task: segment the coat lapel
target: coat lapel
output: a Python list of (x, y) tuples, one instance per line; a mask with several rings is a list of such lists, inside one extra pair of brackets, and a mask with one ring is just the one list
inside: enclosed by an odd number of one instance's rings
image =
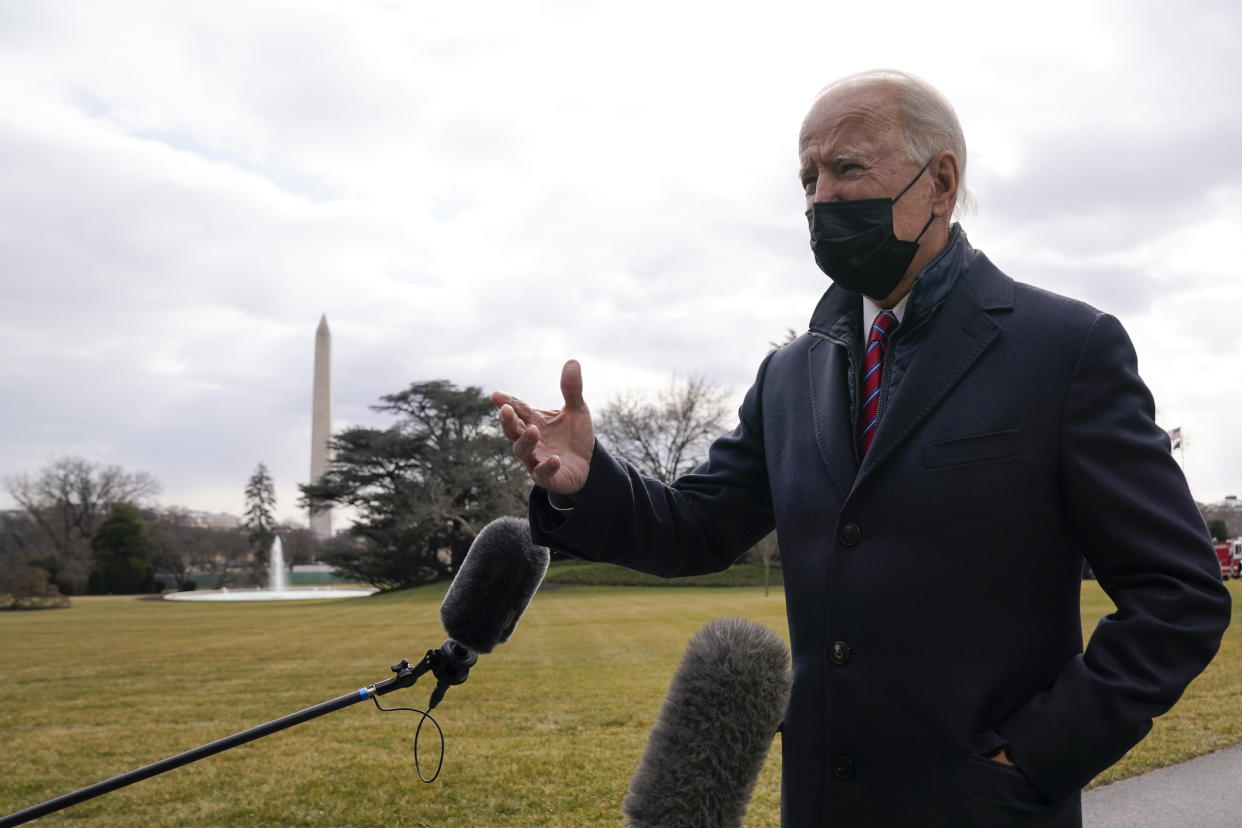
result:
[(835, 485), (844, 499), (852, 488), (858, 468), (855, 451), (851, 388), (855, 369), (853, 363), (861, 322), (860, 295), (833, 285), (824, 294), (811, 317), (810, 331), (815, 338), (807, 354), (813, 429), (817, 447)]
[(808, 352), (812, 419), (817, 447), (843, 500), (852, 488), (857, 471), (853, 435), (854, 430), (848, 381), (851, 373), (850, 361), (846, 348), (826, 339), (819, 338), (813, 343)]

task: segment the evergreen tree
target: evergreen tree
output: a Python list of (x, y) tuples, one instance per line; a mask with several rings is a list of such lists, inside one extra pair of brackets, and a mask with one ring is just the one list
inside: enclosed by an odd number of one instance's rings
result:
[(89, 576), (88, 589), (95, 594), (113, 593), (118, 594), (149, 593), (153, 590), (152, 543), (148, 530), (137, 509), (131, 505), (122, 503), (113, 506), (109, 515), (91, 538), (94, 565)]
[(325, 545), (323, 558), (345, 573), (386, 589), (431, 580), (450, 572), (461, 561), (478, 531), (489, 521), (501, 515), (524, 513), (528, 480), (498, 428), (493, 405), (478, 387), (458, 388), (444, 379), (415, 383), (398, 393), (382, 397), (375, 410), (396, 415), (399, 420), (388, 429), (350, 428), (332, 437), (332, 465), (319, 481), (301, 487), (303, 505), (316, 501), (351, 507), (358, 516), (350, 530), (351, 537)]
[(275, 503), (276, 499), (273, 481), (264, 463), (260, 462), (250, 477), (245, 489), (245, 510), (243, 523), (253, 554), (254, 567), (256, 576), (267, 567), (268, 553), (276, 536)]

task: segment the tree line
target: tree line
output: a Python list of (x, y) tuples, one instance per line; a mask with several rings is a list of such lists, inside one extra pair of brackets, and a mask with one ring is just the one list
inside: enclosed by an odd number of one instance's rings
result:
[[(18, 475), (5, 480), (6, 489), (21, 509), (0, 513), (0, 605), (14, 608), (65, 605), (67, 596), (79, 594), (129, 594), (195, 587), (195, 572), (220, 583), (235, 579), (241, 585), (260, 583), (267, 577), (265, 556), (258, 554), (278, 531), (284, 540), (287, 562), (296, 563), (313, 560), (319, 556), (319, 545), (307, 528), (277, 523), (266, 513), (266, 534), (257, 534), (245, 523), (238, 529), (201, 526), (186, 508), (155, 509), (150, 502), (162, 487), (153, 476), (76, 457), (55, 458), (37, 473)], [(255, 475), (272, 487), (261, 462)], [(274, 506), (274, 494), (267, 504)]]
[[(0, 514), (0, 595), (24, 595), (31, 602), (86, 592), (139, 592), (191, 586), (194, 573), (261, 584), (267, 576), (267, 549), (279, 534), (289, 563), (322, 559), (349, 577), (389, 590), (452, 575), (481, 527), (498, 515), (524, 514), (530, 482), (499, 429), (493, 406), (481, 388), (438, 379), (420, 382), (381, 398), (372, 409), (393, 419), (386, 428), (350, 427), (332, 436), (330, 468), (319, 480), (300, 487), (302, 508), (345, 508), (353, 519), (349, 530), (323, 543), (305, 528), (276, 522), (274, 485), (266, 466), (260, 462), (243, 488), (245, 511), (240, 530), (197, 527), (186, 510), (155, 511), (148, 506), (161, 487), (151, 475), (73, 457), (56, 459), (35, 475), (19, 475), (4, 481), (21, 511)], [(703, 462), (710, 443), (731, 421), (724, 390), (701, 376), (690, 376), (652, 394), (628, 392), (615, 396), (596, 413), (596, 432), (613, 453), (655, 478), (670, 481)], [(756, 554), (768, 564), (776, 554), (773, 541)]]
[[(305, 526), (276, 522), (274, 484), (265, 464), (259, 463), (243, 488), (244, 512), (240, 530), (199, 527), (186, 509), (154, 510), (148, 504), (161, 488), (153, 476), (75, 457), (58, 458), (34, 475), (19, 475), (4, 481), (19, 511), (0, 513), (0, 603), (57, 603), (63, 596), (88, 592), (148, 592), (158, 588), (190, 588), (195, 574), (217, 583), (262, 584), (269, 577), (266, 552), (279, 534), (287, 564), (323, 560), (346, 576), (389, 590), (452, 576), (480, 528), (496, 516), (525, 513), (529, 481), (499, 429), (491, 402), (481, 389), (440, 379), (414, 383), (399, 392), (382, 396), (372, 409), (393, 419), (386, 428), (350, 427), (332, 436), (330, 468), (320, 480), (300, 487), (302, 508), (345, 508), (353, 519), (350, 528), (333, 539), (319, 541)], [(597, 436), (611, 452), (650, 476), (669, 483), (706, 460), (708, 446), (733, 422), (724, 388), (694, 374), (653, 392), (625, 392), (614, 396), (593, 415)], [(748, 557), (765, 565), (765, 573), (779, 559), (774, 535), (761, 541)], [(1233, 536), (1224, 518), (1204, 513), (1214, 536)]]

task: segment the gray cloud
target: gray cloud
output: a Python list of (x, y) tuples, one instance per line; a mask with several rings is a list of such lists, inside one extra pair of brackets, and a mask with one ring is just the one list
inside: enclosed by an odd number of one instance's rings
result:
[[(875, 64), (903, 64), (943, 85), (966, 121), (981, 212), (966, 222), (973, 241), (1016, 277), (1075, 295), (1119, 314), (1131, 329), (1164, 411), (1210, 411), (1179, 382), (1167, 354), (1203, 347), (1186, 308), (1242, 299), (1226, 264), (1242, 250), (1210, 223), (1242, 218), (1238, 60), (1226, 35), (1239, 29), (1228, 3), (1187, 6), (1172, 23), (1127, 4), (1080, 10), (1068, 1), (1046, 9), (1049, 21), (1075, 14), (1073, 30), (1026, 20), (1018, 38), (1000, 6), (982, 3), (961, 18), (969, 54), (930, 48), (904, 31), (821, 49), (807, 33), (808, 4), (781, 4), (743, 21), (663, 6), (552, 3), (544, 19), (512, 4), (464, 8), (316, 4), (298, 11), (262, 2), (197, 7), (126, 2), (0, 4), (0, 179), (0, 409), (8, 414), (0, 445), (0, 475), (36, 468), (53, 454), (74, 453), (153, 472), (166, 483), (166, 501), (238, 511), (245, 478), (261, 458), (277, 476), (282, 513), (293, 511), (294, 485), (306, 475), (313, 326), (326, 311), (334, 333), (337, 424), (384, 422), (367, 406), (413, 381), (438, 377), (526, 394), (539, 405), (556, 405), (558, 368), (567, 356), (582, 358), (592, 401), (624, 388), (661, 386), (671, 371), (704, 373), (743, 392), (770, 341), (804, 325), (826, 282), (809, 257), (794, 158), (795, 132), (809, 97), (829, 78)], [(1232, 457), (1237, 441), (1205, 413), (1197, 443), (1206, 455)], [(1192, 482), (1210, 497), (1238, 487), (1207, 462)], [(891, 7), (894, 18), (924, 13), (917, 3)], [(1220, 395), (1236, 411), (1239, 391)]]

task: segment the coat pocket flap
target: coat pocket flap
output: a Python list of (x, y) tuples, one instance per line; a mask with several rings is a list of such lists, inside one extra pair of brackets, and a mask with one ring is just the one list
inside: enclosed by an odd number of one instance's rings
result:
[(1021, 428), (1005, 431), (974, 435), (930, 443), (925, 446), (923, 458), (923, 468), (934, 468), (973, 463), (1000, 460), (1016, 456), (1021, 452)]

